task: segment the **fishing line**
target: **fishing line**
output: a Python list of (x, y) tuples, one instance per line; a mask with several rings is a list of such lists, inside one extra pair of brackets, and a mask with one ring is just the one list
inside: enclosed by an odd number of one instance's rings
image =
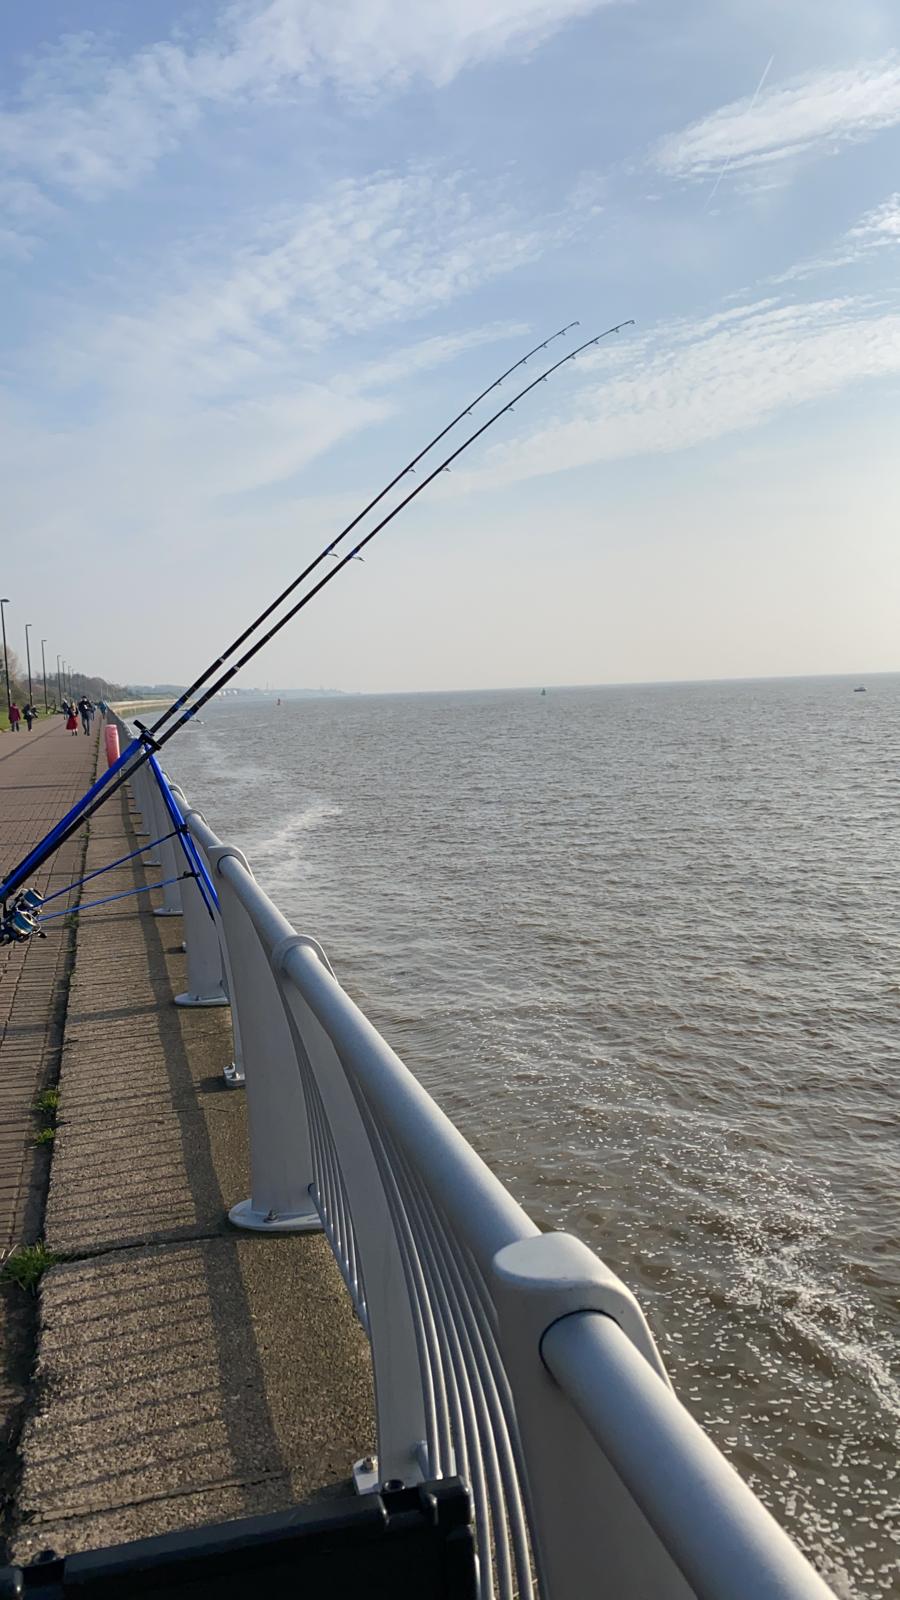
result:
[(76, 907), (58, 911), (39, 918), (40, 923), (69, 915), (75, 916), (86, 910), (108, 904), (136, 894), (141, 894), (195, 877), (195, 873), (186, 871), (176, 876), (154, 884), (138, 886)]
[[(273, 638), (387, 526), (431, 483), (532, 390), (582, 353), (623, 328), (633, 324), (634, 319), (627, 319), (584, 342), (553, 364), (524, 387), (471, 434), (419, 483), (346, 554), (225, 672), (168, 727), (162, 727), (185, 703), (192, 691), (186, 691), (149, 729), (135, 718), (140, 738), (122, 754), (115, 766), (116, 776), (112, 782), (113, 767), (93, 788), (77, 808), (52, 831), (11, 873), (0, 888), (0, 899), (4, 904), (12, 893), (21, 886), (26, 876), (37, 867), (110, 797), (141, 766), (150, 760), (159, 772), (154, 755)], [(310, 567), (309, 572), (335, 547), (336, 538)], [(197, 683), (205, 682), (220, 662), (216, 662)], [(367, 513), (363, 512), (338, 538), (342, 537)], [(255, 630), (258, 623), (244, 632), (244, 640)], [(408, 467), (393, 480), (394, 484), (409, 471)], [(301, 580), (297, 579), (284, 594), (291, 592)], [(264, 616), (269, 615), (279, 602), (275, 601)], [(123, 771), (126, 761), (133, 755), (133, 762)], [(528, 360), (527, 356), (516, 363), (516, 368)], [(0, 923), (0, 938), (6, 931)], [(497, 386), (500, 378), (484, 393)], [(229, 651), (220, 660), (226, 660)]]
[(82, 877), (73, 881), (66, 886), (43, 897), (43, 904), (47, 904), (60, 896), (68, 893), (98, 876), (104, 874), (152, 849), (157, 845), (175, 837), (181, 829), (173, 829), (172, 831), (119, 858), (100, 868), (96, 869)]

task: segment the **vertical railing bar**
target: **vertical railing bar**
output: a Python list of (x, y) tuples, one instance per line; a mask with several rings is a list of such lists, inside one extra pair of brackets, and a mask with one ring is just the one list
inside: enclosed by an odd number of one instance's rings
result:
[(336, 1142), (332, 1136), (332, 1144), (336, 1183), (337, 1208), (340, 1225), (340, 1231), (345, 1257), (349, 1271), (351, 1256), (351, 1247), (350, 1240), (352, 1232), (352, 1228), (346, 1200), (346, 1194), (339, 1153)]
[[(397, 1150), (396, 1155), (410, 1189), (415, 1196), (441, 1285), (449, 1306), (454, 1329), (470, 1379), (482, 1458), (484, 1463), (490, 1501), (494, 1551), (497, 1559), (500, 1592), (505, 1600), (511, 1600), (514, 1593), (513, 1574), (509, 1546), (509, 1511), (505, 1489), (505, 1478), (499, 1457), (490, 1401), (485, 1389), (485, 1366), (479, 1358), (465, 1309), (466, 1290), (464, 1284), (460, 1294), (451, 1271), (451, 1253), (442, 1228), (434, 1216), (422, 1181), (411, 1170), (404, 1154)], [(519, 1572), (521, 1600), (531, 1600), (530, 1565), (526, 1565), (523, 1572)]]
[[(342, 1195), (344, 1213), (352, 1255), (338, 1244), (334, 1221), (329, 1212), (327, 1192), (323, 1192), (316, 1201), (331, 1249), (337, 1259), (346, 1285), (361, 1320), (368, 1333), (368, 1314), (358, 1261), (354, 1231), (346, 1207), (346, 1196)], [(305, 1052), (297, 1052), (302, 1062), (301, 1071), (304, 1080), (314, 1156), (314, 1168), (317, 1184), (324, 1189), (327, 1164), (325, 1150), (330, 1137), (326, 1114), (311, 1065), (304, 1060)]]
[(426, 1442), (430, 1475), (441, 1477), (457, 1469), (450, 1432), (449, 1409), (439, 1336), (432, 1306), (407, 1216), (403, 1207), (377, 1125), (366, 1102), (358, 1102), (384, 1188), (385, 1195), (395, 1230), (413, 1310), (425, 1402)]
[(321, 1142), (322, 1136), (321, 1121), (322, 1109), (317, 1095), (310, 1094), (307, 1098), (307, 1104), (313, 1160), (313, 1171), (317, 1205), (321, 1216), (325, 1206), (325, 1197), (322, 1191), (323, 1179), (323, 1166)]
[(425, 1184), (409, 1172), (406, 1158), (401, 1152), (398, 1157), (407, 1167), (409, 1178), (416, 1185), (424, 1214), (429, 1218), (462, 1316), (473, 1357), (477, 1365), (489, 1416), (490, 1435), (502, 1481), (507, 1523), (512, 1540), (521, 1600), (533, 1600), (531, 1544), (519, 1473), (520, 1457), (516, 1449), (519, 1444), (517, 1428), (509, 1429), (510, 1418), (515, 1419), (512, 1397), (497, 1345), (480, 1303), (478, 1282), (468, 1282), (468, 1261), (463, 1265), (457, 1258), (447, 1234), (446, 1225)]
[(470, 1377), (442, 1278), (435, 1261), (427, 1234), (416, 1226), (422, 1220), (415, 1203), (415, 1193), (409, 1189), (405, 1167), (390, 1136), (384, 1132), (385, 1151), (394, 1166), (398, 1191), (403, 1196), (427, 1279), (440, 1312), (440, 1323), (445, 1332), (462, 1413), (463, 1432), (469, 1464), (469, 1484), (475, 1503), (475, 1526), (479, 1555), (479, 1591), (484, 1596), (493, 1595), (492, 1504), (487, 1485), (478, 1424)]
[(330, 1128), (326, 1128), (326, 1153), (331, 1201), (331, 1212), (332, 1222), (340, 1248), (342, 1260), (346, 1262), (346, 1252), (339, 1195), (340, 1178), (334, 1141)]
[(368, 1314), (359, 1274), (355, 1236), (347, 1205), (346, 1195), (335, 1145), (313, 1068), (295, 1022), (289, 1017), (291, 1031), (297, 1047), (296, 1054), (309, 1119), (314, 1175), (318, 1192), (314, 1197), (326, 1236), (360, 1320), (368, 1333)]

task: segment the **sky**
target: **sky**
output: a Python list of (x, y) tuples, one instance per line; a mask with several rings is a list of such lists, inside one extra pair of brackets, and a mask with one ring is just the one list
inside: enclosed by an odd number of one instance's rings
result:
[[(633, 320), (527, 395), (429, 487), (239, 676), (238, 683), (372, 691), (878, 671), (900, 669), (900, 277), (900, 10), (892, 0), (348, 0), (154, 0), (48, 0), (4, 8), (0, 79), (0, 474), (3, 484), (2, 579), (11, 644), (22, 654), (26, 621), (76, 668), (122, 682), (189, 681), (459, 411), (528, 349), (578, 319), (542, 356), (546, 363), (613, 324)], [(445, 455), (542, 368), (535, 357), (443, 442)], [(383, 502), (388, 509), (426, 474), (425, 463)]]

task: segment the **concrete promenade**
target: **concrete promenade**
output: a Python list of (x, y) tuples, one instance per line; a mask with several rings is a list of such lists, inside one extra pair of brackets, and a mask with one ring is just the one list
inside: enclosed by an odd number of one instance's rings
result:
[[(141, 895), (81, 914), (66, 1008), (60, 1079), (60, 1120), (52, 1161), (44, 1238), (62, 1260), (45, 1274), (41, 1285), (39, 1346), (21, 1442), (10, 1547), (21, 1561), (48, 1547), (62, 1553), (218, 1519), (277, 1509), (346, 1486), (350, 1463), (373, 1448), (369, 1351), (323, 1237), (239, 1235), (227, 1222), (227, 1208), (249, 1193), (244, 1094), (224, 1087), (221, 1072), (231, 1053), (227, 1009), (186, 1010), (173, 1006), (173, 995), (186, 987), (180, 919), (153, 916), (154, 895)], [(104, 864), (138, 845), (123, 790), (100, 811), (90, 826), (85, 871)], [(159, 871), (134, 861), (89, 884), (89, 899), (155, 881)]]

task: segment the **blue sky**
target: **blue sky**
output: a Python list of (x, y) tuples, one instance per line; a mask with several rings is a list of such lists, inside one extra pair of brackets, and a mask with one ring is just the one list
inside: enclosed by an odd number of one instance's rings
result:
[(244, 678), (365, 690), (897, 669), (900, 569), (897, 410), (900, 386), (900, 16), (890, 0), (684, 0), (454, 0), (254, 0), (145, 7), (87, 0), (6, 10), (0, 84), (0, 269), (3, 299), (0, 456), (5, 498), (4, 576), (14, 645), (26, 619), (76, 666), (122, 679), (187, 678), (462, 404), (534, 342), (576, 317), (587, 334), (631, 316), (637, 323), (531, 396), (352, 565)]

